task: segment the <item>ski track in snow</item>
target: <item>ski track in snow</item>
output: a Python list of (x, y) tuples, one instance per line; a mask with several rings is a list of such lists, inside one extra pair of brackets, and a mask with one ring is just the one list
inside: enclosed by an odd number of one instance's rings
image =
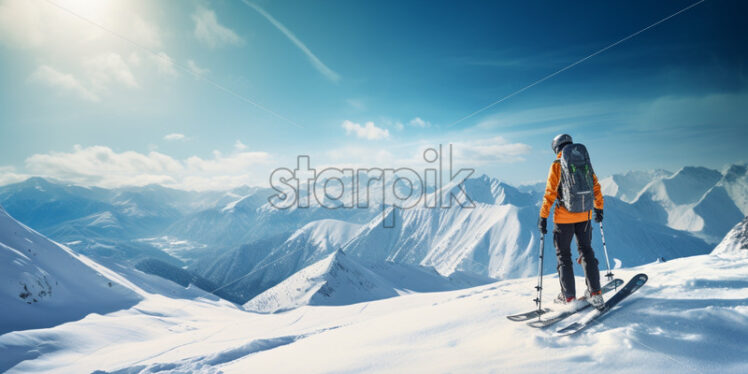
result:
[[(243, 345), (205, 356), (201, 356), (182, 360), (174, 363), (158, 363), (147, 365), (136, 365), (111, 372), (114, 374), (119, 373), (144, 373), (173, 372), (206, 373), (219, 372), (216, 367), (245, 357), (255, 353), (264, 351), (290, 344), (300, 339), (335, 328), (331, 327), (320, 331), (302, 335), (293, 335), (262, 339), (257, 339)], [(99, 373), (103, 374), (108, 372), (102, 371), (97, 371), (93, 373)], [(169, 351), (153, 356), (156, 357)]]

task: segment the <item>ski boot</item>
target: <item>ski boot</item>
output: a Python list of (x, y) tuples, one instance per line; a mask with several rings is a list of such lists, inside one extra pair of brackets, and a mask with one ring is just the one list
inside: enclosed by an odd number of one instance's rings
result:
[(586, 289), (585, 296), (586, 301), (594, 307), (601, 310), (604, 305), (604, 299), (603, 299), (601, 290), (596, 291), (591, 293), (588, 289), (587, 291)]
[(576, 299), (575, 297), (566, 297), (562, 292), (554, 299), (554, 303), (564, 305), (573, 303)]

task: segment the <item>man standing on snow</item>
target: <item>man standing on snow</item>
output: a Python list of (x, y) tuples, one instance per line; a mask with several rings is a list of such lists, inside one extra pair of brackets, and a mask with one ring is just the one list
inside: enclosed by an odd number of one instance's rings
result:
[(552, 206), (555, 201), (553, 239), (558, 262), (557, 268), (562, 291), (556, 301), (564, 304), (572, 302), (576, 297), (575, 283), (570, 245), (573, 237), (576, 237), (580, 263), (584, 270), (587, 287), (585, 295), (589, 303), (596, 307), (601, 307), (603, 303), (597, 259), (591, 246), (592, 225), (591, 221), (593, 209), (595, 222), (601, 222), (603, 218), (603, 198), (598, 180), (592, 168), (586, 148), (581, 144), (574, 144), (570, 135), (562, 134), (555, 137), (552, 142), (552, 148), (557, 157), (550, 168), (538, 224), (539, 229), (543, 235), (547, 233), (547, 221)]

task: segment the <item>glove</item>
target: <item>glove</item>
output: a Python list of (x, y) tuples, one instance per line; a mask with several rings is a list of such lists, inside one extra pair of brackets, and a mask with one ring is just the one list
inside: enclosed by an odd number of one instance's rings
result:
[(598, 221), (598, 223), (603, 221), (603, 211), (604, 210), (595, 208), (594, 211), (595, 215), (594, 218), (597, 223)]
[(538, 221), (538, 227), (541, 233), (543, 234), (547, 234), (547, 218), (540, 217)]

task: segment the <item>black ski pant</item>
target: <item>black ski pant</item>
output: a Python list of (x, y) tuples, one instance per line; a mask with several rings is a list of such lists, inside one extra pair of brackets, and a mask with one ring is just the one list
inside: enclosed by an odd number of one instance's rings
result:
[(598, 262), (591, 247), (592, 225), (590, 220), (584, 222), (565, 224), (555, 224), (553, 232), (553, 239), (558, 262), (557, 267), (562, 291), (565, 297), (569, 298), (576, 296), (575, 284), (570, 246), (573, 237), (576, 237), (577, 246), (580, 258), (580, 262), (584, 270), (587, 287), (590, 292), (595, 292), (600, 290), (600, 280), (598, 266)]

